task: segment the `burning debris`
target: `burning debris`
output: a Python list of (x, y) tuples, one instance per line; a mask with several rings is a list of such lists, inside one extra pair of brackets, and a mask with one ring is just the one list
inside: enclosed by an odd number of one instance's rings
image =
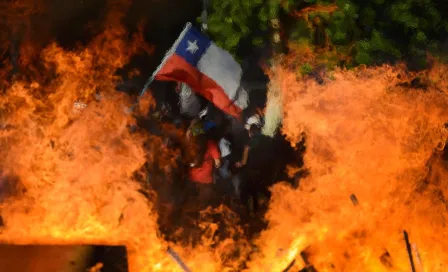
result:
[(415, 256), (415, 260), (417, 271), (423, 271), (424, 267), (416, 244), (414, 244), (416, 243), (412, 244), (413, 255)]
[(93, 266), (94, 267), (89, 268), (88, 272), (101, 272), (102, 268), (103, 268), (103, 264), (102, 263), (98, 263)]
[(380, 257), (380, 261), (386, 268), (391, 269), (393, 268), (392, 259), (388, 251), (384, 252)]
[(87, 108), (87, 104), (83, 103), (79, 101), (76, 101), (73, 106), (75, 108), (73, 109), (78, 109), (78, 110)]
[(302, 258), (305, 265), (305, 267), (299, 272), (317, 272), (317, 271), (314, 267), (310, 262), (308, 258), (308, 253), (306, 251), (302, 251), (300, 254), (301, 258)]
[(357, 197), (353, 194), (350, 195), (350, 200), (351, 200), (354, 206), (358, 206), (359, 204)]
[(406, 244), (406, 248), (409, 258), (410, 265), (411, 269), (412, 272), (416, 272), (415, 264), (414, 261), (414, 257), (413, 257), (411, 245), (409, 239), (408, 233), (405, 231), (403, 231), (404, 239)]
[[(142, 95), (134, 111), (122, 112), (135, 102), (128, 94), (116, 92), (117, 70), (122, 69), (134, 53), (145, 48), (137, 34), (133, 43), (119, 22), (124, 6), (111, 7), (104, 31), (83, 48), (69, 51), (53, 43), (42, 52), (43, 78), (19, 79), (9, 82), (0, 100), (2, 119), (0, 138), (2, 144), (0, 164), (2, 172), (17, 180), (17, 190), (11, 190), (1, 204), (0, 241), (12, 243), (98, 243), (127, 246), (131, 271), (290, 271), (300, 266), (301, 271), (346, 271), (409, 270), (409, 263), (413, 270), (438, 271), (448, 262), (446, 238), (447, 176), (446, 164), (438, 153), (428, 162), (434, 147), (447, 139), (448, 100), (445, 82), (438, 85), (448, 70), (444, 65), (436, 66), (423, 78), (417, 80), (415, 75), (397, 77), (403, 68), (386, 66), (348, 71), (335, 70), (332, 80), (326, 80), (327, 74), (322, 70), (300, 79), (284, 63), (274, 66), (264, 126), (257, 120), (244, 131), (244, 125), (208, 114), (194, 121), (203, 127), (187, 138), (187, 123), (163, 120), (173, 109), (168, 107), (153, 115), (154, 102), (150, 95)], [(192, 168), (204, 165), (205, 158), (210, 167), (245, 175), (224, 175), (222, 181), (244, 187), (248, 202), (255, 205), (263, 202), (255, 200), (271, 197), (265, 218), (259, 218), (255, 212), (241, 209), (242, 197), (238, 189), (210, 199), (216, 206), (197, 212), (197, 200), (184, 181), (191, 178)], [(207, 148), (194, 140), (210, 137), (227, 122), (254, 137), (238, 144), (242, 150), (258, 150), (238, 157), (236, 144), (229, 145), (229, 169), (222, 169), (222, 150), (207, 157)], [(293, 146), (306, 138), (305, 165), (298, 165), (297, 160), (285, 160), (276, 145), (282, 138), (275, 133), (281, 124), (281, 131)], [(220, 109), (236, 116), (247, 107), (247, 96), (239, 93), (240, 68), (233, 62), (237, 76), (232, 77), (234, 96), (241, 95), (240, 104), (229, 107), (229, 94), (218, 104)], [(272, 183), (278, 179), (287, 181), (288, 177), (281, 178), (286, 164), (291, 165), (295, 187), (289, 182)], [(192, 54), (199, 50), (198, 44), (188, 39), (183, 48)], [(179, 70), (166, 68), (157, 72), (160, 77), (176, 74)], [(259, 234), (251, 229), (258, 218), (264, 231)], [(192, 190), (199, 195), (205, 192), (196, 184)], [(252, 186), (240, 183), (245, 176)], [(261, 163), (251, 163), (252, 158), (265, 160)], [(244, 212), (252, 212), (255, 218), (244, 216)], [(406, 91), (425, 87), (425, 91)], [(271, 138), (261, 137), (259, 130)], [(260, 142), (266, 143), (255, 149)]]
[(182, 260), (179, 256), (173, 249), (169, 247), (167, 250), (167, 252), (173, 259), (182, 269), (185, 272), (191, 272), (191, 271)]
[[(296, 80), (295, 74), (287, 69), (276, 69), (277, 77), (283, 79), (279, 84), (283, 92), (284, 104), (283, 132), (292, 143), (299, 141), (305, 131), (306, 139), (305, 163), (311, 174), (301, 180), (300, 190), (293, 190), (282, 184), (275, 185), (267, 217), (271, 225), (259, 238), (261, 255), (265, 261), (276, 259), (271, 253), (270, 244), (300, 250), (311, 244), (315, 251), (313, 263), (317, 270), (328, 269), (333, 265), (337, 271), (357, 271), (393, 269), (409, 270), (409, 259), (400, 229), (406, 227), (421, 249), (420, 256), (425, 271), (441, 271), (442, 264), (447, 262), (446, 256), (439, 254), (446, 251), (446, 245), (440, 242), (439, 234), (444, 233), (446, 213), (444, 201), (433, 201), (426, 195), (415, 196), (412, 192), (427, 174), (426, 162), (434, 147), (448, 138), (445, 127), (448, 105), (448, 97), (433, 84), (424, 91), (409, 92), (393, 81), (400, 68), (386, 67), (359, 69), (352, 72), (336, 72), (332, 81), (322, 86), (310, 80)], [(440, 159), (431, 161), (433, 171), (429, 178), (431, 191), (447, 193), (440, 187), (446, 179), (446, 168), (442, 167)], [(254, 261), (250, 267), (255, 270), (263, 267), (262, 261)], [(439, 72), (446, 71), (446, 67), (442, 65), (434, 68)], [(357, 206), (356, 213), (346, 205)], [(362, 231), (363, 235), (351, 235)], [(287, 231), (290, 235), (278, 235)], [(440, 256), (437, 260), (430, 256)], [(352, 203), (346, 200), (349, 195)]]

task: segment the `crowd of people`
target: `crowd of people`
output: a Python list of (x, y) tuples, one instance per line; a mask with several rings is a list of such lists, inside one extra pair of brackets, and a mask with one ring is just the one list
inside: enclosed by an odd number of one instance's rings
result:
[[(167, 105), (160, 106), (158, 111), (154, 112), (149, 123), (144, 125), (149, 128), (150, 133), (161, 136), (164, 140), (165, 147), (177, 151), (178, 156), (176, 163), (170, 162), (167, 168), (158, 171), (164, 174), (157, 184), (156, 179), (148, 178), (152, 188), (157, 194), (157, 200), (160, 218), (160, 225), (170, 227), (182, 225), (186, 222), (176, 222), (185, 219), (184, 214), (197, 214), (192, 218), (197, 219), (198, 212), (210, 207), (216, 207), (221, 204), (225, 204), (233, 210), (250, 220), (263, 211), (270, 194), (269, 187), (277, 180), (289, 180), (284, 172), (285, 160), (294, 159), (294, 151), (286, 140), (281, 137), (271, 138), (262, 134), (263, 117), (260, 112), (254, 111), (242, 122), (224, 114), (211, 104), (206, 104), (204, 108), (196, 117), (190, 118), (178, 113)], [(164, 123), (176, 128), (181, 132), (177, 136), (169, 135), (160, 128)], [(151, 169), (147, 172), (154, 176), (156, 169)]]

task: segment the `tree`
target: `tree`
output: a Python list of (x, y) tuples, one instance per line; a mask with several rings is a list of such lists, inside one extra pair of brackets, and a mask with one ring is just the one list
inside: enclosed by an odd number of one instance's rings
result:
[(448, 2), (440, 0), (374, 0), (370, 1), (360, 0), (332, 0), (326, 1), (308, 0), (213, 0), (211, 6), (211, 14), (209, 20), (209, 32), (213, 39), (222, 47), (238, 56), (240, 47), (261, 46), (269, 41), (271, 22), (275, 19), (279, 19), (284, 38), (288, 40), (290, 46), (294, 44), (304, 45), (308, 49), (312, 50), (316, 56), (314, 66), (323, 61), (330, 65), (340, 65), (350, 67), (361, 64), (373, 65), (400, 60), (407, 60), (419, 67), (425, 64), (427, 52), (443, 60), (447, 54), (444, 50), (443, 46), (448, 35)]

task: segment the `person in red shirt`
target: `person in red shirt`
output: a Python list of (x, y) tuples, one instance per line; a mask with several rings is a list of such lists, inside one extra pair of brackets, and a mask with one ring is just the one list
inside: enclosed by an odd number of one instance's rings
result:
[(217, 145), (214, 141), (208, 140), (206, 144), (206, 150), (202, 161), (200, 165), (192, 165), (189, 172), (189, 185), (191, 189), (189, 192), (190, 196), (192, 194), (197, 197), (197, 201), (201, 208), (204, 208), (209, 205), (212, 201), (214, 196), (213, 171), (213, 167), (219, 168), (221, 163), (220, 159), (221, 155), (219, 149)]

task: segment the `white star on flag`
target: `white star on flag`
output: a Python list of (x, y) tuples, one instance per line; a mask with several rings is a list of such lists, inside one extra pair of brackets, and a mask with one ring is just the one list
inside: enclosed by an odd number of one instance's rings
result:
[(163, 81), (175, 81), (183, 84), (182, 86), (188, 85), (193, 90), (193, 95), (183, 90), (187, 87), (181, 87), (181, 101), (182, 111), (187, 108), (194, 105), (194, 109), (190, 108), (183, 112), (190, 114), (191, 113), (198, 114), (200, 109), (199, 100), (189, 99), (201, 96), (217, 107), (218, 109), (235, 118), (242, 121), (242, 112), (248, 105), (248, 93), (241, 85), (241, 80), (243, 72), (241, 66), (233, 57), (230, 53), (219, 47), (212, 41), (198, 30), (193, 27), (191, 23), (187, 23), (183, 30), (163, 59), (163, 60), (147, 83), (148, 86), (152, 79)]
[(187, 41), (188, 43), (188, 48), (185, 50), (188, 51), (193, 54), (195, 54), (195, 52), (200, 48), (197, 45), (197, 40), (193, 41), (195, 42)]

